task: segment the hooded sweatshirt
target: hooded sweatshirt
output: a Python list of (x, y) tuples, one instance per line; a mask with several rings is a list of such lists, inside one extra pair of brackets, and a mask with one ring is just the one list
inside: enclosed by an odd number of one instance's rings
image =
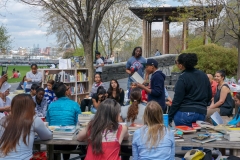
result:
[(162, 108), (164, 112), (166, 108), (165, 105), (165, 91), (164, 86), (165, 74), (164, 74), (159, 70), (158, 70), (154, 72), (151, 77), (150, 84), (151, 93), (148, 94), (148, 102), (150, 101), (154, 101), (158, 102), (161, 107), (162, 107)]

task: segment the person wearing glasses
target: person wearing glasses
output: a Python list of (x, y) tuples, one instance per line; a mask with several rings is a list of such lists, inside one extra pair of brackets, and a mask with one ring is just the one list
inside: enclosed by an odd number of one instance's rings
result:
[(197, 65), (198, 59), (196, 53), (181, 53), (175, 62), (177, 66), (182, 72), (175, 86), (175, 92), (172, 104), (170, 108), (169, 115), (169, 120), (170, 126), (173, 119), (176, 126), (183, 125), (187, 126), (192, 127), (192, 123), (196, 122), (198, 120), (204, 121), (207, 113), (207, 109), (208, 103), (212, 97), (212, 92), (210, 83), (208, 78), (206, 74), (199, 70), (193, 67)]

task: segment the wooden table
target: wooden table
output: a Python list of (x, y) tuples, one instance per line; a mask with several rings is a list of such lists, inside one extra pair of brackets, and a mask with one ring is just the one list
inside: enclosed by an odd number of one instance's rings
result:
[[(240, 142), (236, 142), (225, 140), (227, 139), (222, 138), (222, 140), (219, 140), (207, 143), (201, 144), (202, 143), (192, 142), (190, 138), (195, 137), (199, 134), (204, 133), (206, 132), (197, 132), (193, 134), (186, 134), (182, 137), (184, 137), (184, 141), (179, 141), (175, 142), (175, 146), (182, 147), (182, 146), (195, 147), (214, 148), (220, 148), (227, 149), (231, 149), (232, 151), (231, 155), (240, 156)], [(87, 145), (87, 143), (85, 142), (80, 142), (76, 140), (62, 140), (52, 139), (54, 140), (43, 141), (39, 140), (35, 140), (34, 144), (38, 145), (43, 144), (47, 145), (48, 156), (49, 160), (52, 160), (54, 157), (54, 145)], [(131, 138), (128, 140), (124, 140), (121, 145), (122, 146), (126, 146), (130, 147), (132, 146), (132, 142)]]

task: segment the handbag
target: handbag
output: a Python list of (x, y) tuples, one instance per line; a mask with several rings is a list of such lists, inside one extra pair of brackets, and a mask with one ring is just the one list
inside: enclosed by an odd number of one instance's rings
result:
[(189, 151), (185, 154), (185, 157), (184, 155), (185, 160), (200, 160), (204, 158), (205, 154), (203, 151), (197, 149), (193, 149)]

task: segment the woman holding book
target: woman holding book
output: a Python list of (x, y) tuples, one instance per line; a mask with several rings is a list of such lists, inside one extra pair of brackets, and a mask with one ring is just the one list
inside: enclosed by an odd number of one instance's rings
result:
[(122, 106), (123, 106), (124, 98), (124, 94), (125, 94), (123, 89), (119, 87), (119, 84), (117, 80), (116, 79), (112, 79), (110, 83), (109, 88), (107, 92), (108, 94), (108, 98), (114, 99)]
[(120, 118), (120, 112), (121, 107), (115, 100), (111, 99), (107, 99), (101, 103), (96, 114), (93, 119), (89, 122), (88, 126), (80, 131), (78, 135), (78, 140), (81, 141), (88, 141), (88, 145), (87, 152), (85, 160), (97, 160), (95, 159), (102, 160), (119, 160), (121, 159), (119, 155), (120, 153), (120, 146), (123, 139), (127, 139), (128, 137), (127, 127), (118, 123), (118, 119)]
[(81, 103), (81, 111), (84, 112), (85, 112), (86, 108), (87, 105), (89, 109), (90, 108), (92, 104), (92, 100), (91, 99), (93, 95), (93, 94), (97, 93), (97, 91), (98, 87), (103, 86), (104, 89), (106, 89), (106, 88), (103, 82), (102, 83), (101, 75), (97, 73), (94, 76), (94, 82), (91, 89), (90, 94), (85, 97), (86, 98), (82, 100)]
[(170, 160), (175, 159), (175, 142), (173, 132), (171, 132), (165, 125), (164, 127), (163, 118), (163, 112), (160, 105), (156, 102), (154, 101), (150, 101), (147, 105), (143, 115), (144, 125), (143, 127), (135, 131), (133, 137), (132, 146), (132, 150), (133, 160), (157, 159), (166, 160)]
[(52, 139), (52, 134), (50, 130), (45, 126), (43, 122), (40, 118), (35, 116), (35, 105), (33, 100), (31, 96), (26, 94), (19, 94), (14, 97), (11, 104), (11, 114), (5, 117), (0, 120), (0, 138), (1, 136), (0, 143), (0, 159), (8, 160), (21, 159), (30, 159), (32, 156), (32, 152), (35, 135), (35, 131), (37, 133), (41, 140), (47, 140)]

